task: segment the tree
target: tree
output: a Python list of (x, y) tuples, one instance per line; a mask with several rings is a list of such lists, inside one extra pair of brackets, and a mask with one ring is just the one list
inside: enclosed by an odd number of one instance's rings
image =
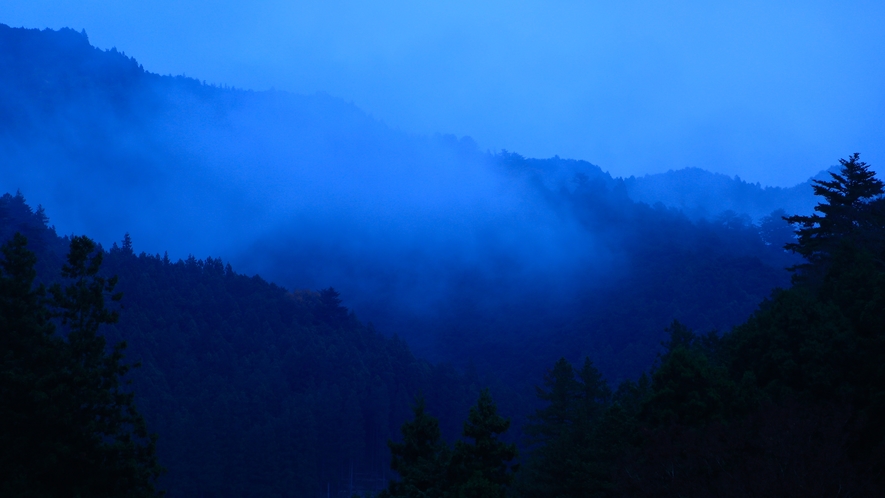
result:
[(608, 479), (607, 465), (598, 442), (599, 423), (612, 396), (607, 384), (590, 359), (586, 358), (583, 366), (577, 374), (567, 360), (561, 358), (545, 376), (545, 388), (537, 388), (538, 397), (549, 404), (544, 408), (540, 409), (531, 417), (532, 423), (526, 429), (539, 443), (533, 452), (519, 484), (521, 495), (528, 497), (544, 497), (548, 496), (569, 497), (595, 496), (603, 492)]
[(728, 376), (727, 369), (711, 358), (713, 351), (704, 345), (715, 340), (710, 337), (700, 337), (675, 319), (667, 331), (671, 337), (664, 344), (666, 351), (660, 356), (660, 363), (651, 376), (652, 393), (644, 405), (642, 414), (645, 421), (653, 425), (664, 426), (673, 424), (691, 426), (699, 426), (725, 416), (730, 407), (727, 402), (733, 398), (734, 386)]
[[(54, 284), (46, 294), (43, 286), (33, 288), (35, 256), (26, 248), (27, 239), (17, 234), (2, 250), (4, 259), (0, 265), (0, 323), (3, 349), (0, 353), (0, 432), (0, 494), (7, 496), (134, 496), (157, 496), (154, 485), (162, 470), (156, 460), (154, 436), (148, 434), (143, 419), (136, 409), (133, 394), (124, 389), (122, 379), (131, 367), (122, 363), (124, 343), (117, 344), (108, 353), (104, 337), (98, 334), (100, 326), (117, 321), (117, 313), (106, 308), (104, 299), (107, 294), (116, 302), (122, 296), (112, 293), (117, 279), (100, 277), (102, 253), (87, 237), (73, 237), (62, 275), (69, 285)], [(57, 319), (63, 333), (58, 335), (53, 319)]]
[(468, 419), (464, 424), (463, 437), (473, 441), (458, 441), (455, 446), (450, 473), (452, 482), (456, 483), (455, 496), (484, 498), (503, 497), (513, 480), (515, 468), (508, 463), (517, 457), (516, 445), (502, 442), (499, 436), (507, 431), (511, 420), (501, 417), (487, 387), (481, 393), (476, 405), (471, 407)]
[(526, 432), (540, 443), (544, 443), (557, 438), (562, 434), (568, 431), (575, 421), (575, 407), (581, 386), (575, 378), (575, 373), (571, 364), (564, 358), (560, 358), (551, 370), (544, 375), (544, 387), (536, 386), (537, 397), (549, 404), (530, 417), (530, 423), (526, 428)]
[(463, 437), (471, 441), (458, 441), (453, 452), (441, 441), (438, 421), (426, 413), (423, 399), (419, 398), (414, 407), (415, 419), (402, 425), (403, 443), (389, 442), (392, 455), (391, 468), (401, 475), (400, 481), (392, 481), (380, 497), (406, 497), (413, 498), (453, 496), (468, 498), (482, 498), (503, 497), (513, 480), (514, 467), (508, 463), (517, 457), (516, 445), (502, 442), (499, 438), (509, 427), (510, 421), (500, 416), (487, 388), (481, 392), (477, 405), (471, 407), (468, 419), (464, 424)]
[(862, 239), (872, 232), (881, 234), (883, 219), (879, 203), (871, 205), (871, 201), (881, 197), (883, 193), (883, 182), (875, 177), (875, 174), (865, 162), (859, 160), (859, 153), (854, 153), (848, 160), (840, 159), (841, 168), (839, 173), (830, 173), (831, 181), (813, 180), (814, 194), (824, 198), (824, 202), (817, 205), (814, 210), (818, 212), (809, 216), (795, 215), (783, 218), (796, 227), (797, 241), (786, 244), (784, 248), (794, 251), (807, 259), (809, 263), (793, 268), (806, 270), (823, 266), (838, 248), (844, 244), (863, 244)]
[(382, 492), (382, 497), (391, 497), (428, 498), (445, 496), (447, 486), (446, 475), (450, 454), (448, 446), (442, 441), (438, 421), (425, 412), (425, 400), (420, 396), (413, 407), (414, 419), (402, 425), (403, 443), (388, 442), (392, 455), (391, 468), (399, 474), (400, 480), (390, 482), (388, 489)]
[(330, 286), (329, 288), (318, 291), (319, 296), (316, 312), (318, 318), (333, 326), (340, 326), (347, 320), (348, 314), (347, 308), (341, 305), (340, 293)]

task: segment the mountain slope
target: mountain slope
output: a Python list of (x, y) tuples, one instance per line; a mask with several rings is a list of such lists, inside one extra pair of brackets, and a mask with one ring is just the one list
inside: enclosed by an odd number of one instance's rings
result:
[[(389, 464), (388, 439), (396, 436), (418, 391), (425, 393), (429, 409), (441, 418), (445, 436), (453, 439), (478, 389), (449, 367), (432, 365), (415, 358), (401, 340), (385, 338), (357, 320), (330, 290), (289, 292), (259, 278), (238, 274), (217, 259), (176, 261), (134, 252), (128, 244), (107, 251), (102, 271), (119, 277), (117, 288), (124, 295), (119, 322), (103, 331), (110, 344), (127, 341), (126, 361), (142, 363), (129, 374), (139, 407), (151, 431), (159, 434), (158, 456), (168, 472), (159, 483), (172, 496), (315, 496), (348, 488), (351, 471), (364, 478), (366, 490), (383, 486)], [(46, 216), (32, 211), (21, 196), (0, 196), (0, 238), (4, 243), (16, 231), (29, 237), (29, 248), (38, 254), (40, 277), (46, 282), (56, 280), (68, 243), (46, 226)]]
[[(337, 288), (348, 307), (384, 335), (399, 334), (422, 358), (450, 361), (496, 383), (502, 410), (519, 418), (530, 411), (536, 379), (557, 357), (591, 355), (613, 380), (638, 374), (655, 359), (666, 326), (676, 317), (698, 329), (725, 329), (741, 322), (773, 287), (788, 285), (789, 256), (738, 213), (699, 219), (655, 202), (636, 202), (635, 179), (616, 179), (590, 163), (559, 158), (533, 159), (510, 153), (482, 153), (468, 138), (413, 136), (385, 126), (352, 105), (328, 96), (246, 91), (207, 85), (189, 78), (153, 75), (124, 54), (92, 48), (85, 36), (70, 30), (24, 30), (0, 26), (0, 126), (1, 188), (23, 191), (32, 202), (45, 206), (62, 232), (89, 233), (107, 246), (128, 232), (152, 266), (168, 251), (173, 261), (191, 254), (221, 256), (239, 270), (291, 289)], [(763, 197), (774, 191), (753, 187)], [(253, 334), (254, 322), (242, 332)]]

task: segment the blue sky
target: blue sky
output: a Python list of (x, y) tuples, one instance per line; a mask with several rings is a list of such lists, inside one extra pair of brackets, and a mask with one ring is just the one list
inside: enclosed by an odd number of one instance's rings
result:
[(420, 1), (318, 1), (94, 0), (90, 1), (4, 0), (0, 21), (13, 26), (85, 29), (96, 47), (115, 47), (137, 58), (150, 72), (186, 74), (211, 83), (259, 90), (273, 87), (299, 93), (325, 92), (352, 102), (387, 124), (410, 132), (470, 135), (485, 149), (505, 149), (536, 157), (561, 156), (589, 160), (616, 175), (637, 175), (695, 166), (771, 185), (792, 185), (857, 150), (879, 171), (885, 165), (885, 3), (868, 1), (738, 2), (680, 1)]

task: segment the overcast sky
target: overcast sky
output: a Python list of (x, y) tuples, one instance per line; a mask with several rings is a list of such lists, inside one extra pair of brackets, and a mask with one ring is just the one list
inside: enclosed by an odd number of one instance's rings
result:
[(273, 88), (300, 93), (324, 92), (350, 101), (391, 126), (415, 133), (449, 133), (472, 136), (484, 150), (508, 149), (532, 157), (560, 156), (587, 160), (620, 177), (695, 166), (771, 185), (791, 185), (857, 150), (876, 169), (885, 170), (885, 1), (714, 2), (669, 0), (656, 2), (549, 0), (528, 1), (316, 0), (299, 1), (155, 0), (3, 0), (0, 22), (16, 27), (85, 29), (94, 46), (119, 49), (139, 60), (147, 70), (163, 74), (184, 74), (216, 84), (259, 90)]

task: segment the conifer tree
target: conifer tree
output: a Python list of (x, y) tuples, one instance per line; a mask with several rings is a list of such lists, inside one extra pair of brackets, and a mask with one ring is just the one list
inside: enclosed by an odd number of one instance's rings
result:
[(471, 407), (468, 419), (464, 424), (463, 437), (470, 441), (457, 441), (452, 459), (450, 478), (456, 484), (455, 495), (467, 498), (485, 498), (504, 497), (514, 478), (514, 467), (509, 463), (518, 456), (515, 444), (508, 444), (500, 440), (500, 436), (507, 431), (511, 420), (501, 417), (487, 387), (481, 393), (476, 405)]
[(567, 360), (561, 358), (545, 376), (545, 388), (537, 388), (539, 398), (549, 403), (546, 407), (538, 410), (532, 418), (532, 423), (526, 429), (535, 438), (536, 446), (519, 484), (521, 495), (528, 497), (576, 497), (593, 496), (603, 489), (608, 480), (607, 466), (598, 444), (599, 423), (608, 405), (611, 394), (607, 384), (590, 359), (586, 358), (583, 366), (577, 374)]
[(813, 209), (818, 212), (809, 216), (795, 215), (783, 219), (796, 226), (797, 242), (785, 244), (785, 248), (794, 251), (807, 259), (808, 264), (800, 265), (794, 269), (808, 270), (814, 267), (821, 267), (842, 244), (863, 244), (862, 240), (871, 230), (875, 233), (881, 233), (883, 220), (879, 209), (879, 205), (871, 205), (871, 201), (881, 197), (883, 193), (883, 182), (875, 177), (875, 174), (865, 162), (859, 160), (859, 153), (854, 153), (848, 160), (840, 159), (841, 168), (839, 173), (830, 173), (831, 181), (813, 180), (814, 194), (823, 197), (824, 201)]
[(608, 405), (612, 394), (607, 382), (588, 356), (578, 374), (580, 390), (579, 388), (578, 420), (593, 420), (597, 418), (602, 410)]
[(571, 364), (564, 358), (560, 358), (555, 364), (553, 368), (544, 375), (544, 387), (536, 386), (537, 397), (549, 404), (530, 417), (531, 422), (526, 428), (526, 432), (538, 442), (543, 443), (556, 438), (568, 430), (575, 420), (576, 403), (581, 387), (575, 378), (575, 373)]
[(449, 447), (441, 440), (441, 435), (437, 419), (426, 413), (424, 397), (419, 397), (413, 407), (414, 419), (402, 425), (403, 443), (388, 442), (392, 455), (391, 468), (399, 474), (400, 480), (391, 482), (387, 490), (381, 493), (381, 497), (424, 497), (429, 498), (445, 496), (447, 486), (446, 473), (450, 455)]

